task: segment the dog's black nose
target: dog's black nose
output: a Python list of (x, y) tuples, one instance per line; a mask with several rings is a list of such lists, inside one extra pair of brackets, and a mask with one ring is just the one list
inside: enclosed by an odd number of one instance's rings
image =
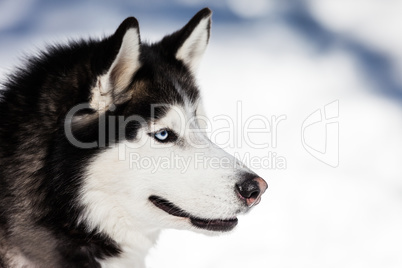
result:
[(261, 178), (259, 177), (255, 177), (253, 178), (244, 180), (244, 181), (238, 184), (236, 184), (236, 190), (238, 194), (241, 199), (245, 200), (246, 204), (250, 207), (259, 203), (262, 195), (268, 187), (267, 183)]

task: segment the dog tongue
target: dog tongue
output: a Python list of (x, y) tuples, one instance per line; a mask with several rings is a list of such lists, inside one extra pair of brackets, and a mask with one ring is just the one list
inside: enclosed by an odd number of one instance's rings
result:
[(190, 218), (192, 224), (197, 227), (208, 230), (215, 231), (221, 231), (223, 232), (232, 230), (237, 224), (238, 222), (238, 218), (226, 220), (207, 220), (195, 218)]

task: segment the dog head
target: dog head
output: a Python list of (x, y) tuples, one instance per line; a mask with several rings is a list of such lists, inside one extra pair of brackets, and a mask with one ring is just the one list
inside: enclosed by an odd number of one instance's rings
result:
[[(91, 87), (88, 101), (90, 113), (72, 113), (69, 127), (73, 129), (71, 134), (83, 144), (93, 129), (99, 136), (95, 145), (97, 153), (93, 155), (86, 169), (79, 200), (84, 210), (80, 218), (89, 228), (100, 230), (119, 240), (124, 240), (130, 230), (145, 230), (150, 233), (165, 228), (188, 229), (209, 234), (231, 231), (237, 225), (237, 215), (246, 212), (254, 205), (258, 204), (267, 186), (265, 181), (233, 157), (211, 142), (205, 132), (201, 97), (194, 77), (210, 37), (211, 13), (210, 9), (202, 9), (180, 30), (153, 44), (145, 44), (140, 41), (138, 22), (135, 18), (127, 18), (112, 36), (106, 40), (107, 48), (103, 62), (107, 62), (106, 66), (99, 74)], [(89, 127), (92, 121), (98, 122), (95, 127)]]

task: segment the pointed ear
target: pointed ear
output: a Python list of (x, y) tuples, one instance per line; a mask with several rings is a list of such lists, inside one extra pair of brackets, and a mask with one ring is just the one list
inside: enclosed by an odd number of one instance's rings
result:
[(212, 12), (209, 8), (205, 8), (197, 13), (181, 30), (183, 37), (181, 46), (178, 49), (176, 53), (176, 58), (181, 61), (188, 66), (190, 70), (194, 73), (197, 71), (200, 62), (209, 41), (210, 34), (211, 18)]
[(209, 41), (212, 11), (208, 8), (205, 8), (200, 11), (180, 30), (162, 40), (162, 46), (168, 46), (172, 49), (176, 59), (182, 61), (194, 74), (197, 70), (201, 59)]
[(110, 66), (105, 74), (99, 77), (95, 86), (92, 91), (91, 107), (97, 110), (101, 110), (108, 107), (111, 103), (118, 104), (125, 100), (124, 91), (130, 84), (135, 73), (141, 65), (139, 60), (140, 52), (140, 39), (138, 22), (133, 16), (123, 21), (109, 41), (111, 51), (107, 52), (112, 54), (113, 60)]

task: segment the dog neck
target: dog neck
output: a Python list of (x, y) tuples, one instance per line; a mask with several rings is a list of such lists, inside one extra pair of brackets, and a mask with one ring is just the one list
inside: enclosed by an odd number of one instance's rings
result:
[(102, 268), (123, 267), (128, 267), (145, 268), (145, 258), (147, 254), (151, 247), (153, 247), (159, 237), (160, 231), (156, 231), (145, 235), (139, 232), (127, 232), (127, 236), (125, 237), (124, 241), (116, 241), (122, 251), (118, 256), (109, 258), (99, 261)]

